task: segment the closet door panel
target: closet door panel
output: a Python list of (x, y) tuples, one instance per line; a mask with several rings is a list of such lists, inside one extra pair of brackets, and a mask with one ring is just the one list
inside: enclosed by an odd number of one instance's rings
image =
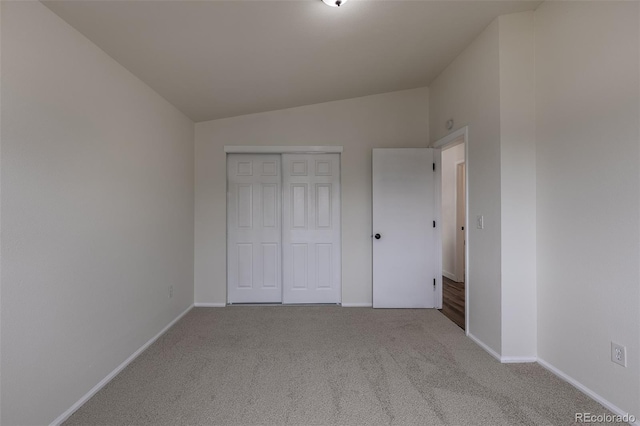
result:
[(341, 303), (340, 193), (340, 156), (336, 154), (285, 154), (282, 156), (283, 168), (283, 303)]
[(260, 155), (230, 154), (227, 160), (227, 175), (228, 189), (227, 212), (227, 271), (228, 303), (278, 303), (282, 301), (281, 254), (281, 176), (280, 155)]

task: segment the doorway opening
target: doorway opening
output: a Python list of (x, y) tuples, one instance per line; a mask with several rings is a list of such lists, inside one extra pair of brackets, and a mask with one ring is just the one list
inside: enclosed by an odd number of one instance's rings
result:
[(442, 276), (442, 302), (440, 311), (452, 321), (464, 330), (468, 329), (467, 322), (468, 312), (467, 245), (467, 152), (466, 127), (451, 134), (437, 142), (434, 147), (441, 148), (441, 173), (440, 180), (441, 208)]

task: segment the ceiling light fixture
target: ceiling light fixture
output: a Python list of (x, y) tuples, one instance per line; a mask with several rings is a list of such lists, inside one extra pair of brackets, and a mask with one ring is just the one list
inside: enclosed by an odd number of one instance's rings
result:
[(344, 4), (348, 0), (321, 0), (327, 5), (333, 7), (338, 7)]

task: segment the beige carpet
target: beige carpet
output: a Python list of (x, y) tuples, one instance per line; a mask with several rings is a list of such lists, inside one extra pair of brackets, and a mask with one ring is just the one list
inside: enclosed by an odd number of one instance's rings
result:
[(229, 307), (194, 309), (73, 415), (65, 424), (100, 425), (285, 425), (564, 425), (573, 423), (575, 412), (608, 413), (604, 408), (536, 364), (501, 365), (465, 336), (463, 331), (436, 310), (377, 310), (362, 308), (319, 307)]

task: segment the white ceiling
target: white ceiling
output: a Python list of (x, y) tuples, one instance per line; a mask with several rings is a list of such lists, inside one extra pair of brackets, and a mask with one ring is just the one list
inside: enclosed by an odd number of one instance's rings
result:
[(47, 6), (196, 122), (220, 118), (426, 86), (498, 15), (534, 9), (541, 1), (400, 1), (351, 0), (339, 8), (328, 7), (319, 0), (259, 1), (44, 1)]

